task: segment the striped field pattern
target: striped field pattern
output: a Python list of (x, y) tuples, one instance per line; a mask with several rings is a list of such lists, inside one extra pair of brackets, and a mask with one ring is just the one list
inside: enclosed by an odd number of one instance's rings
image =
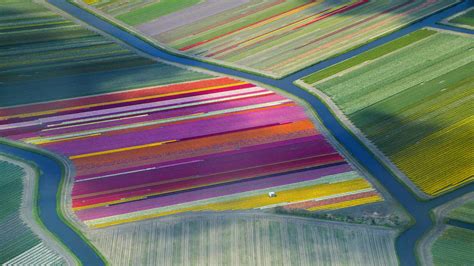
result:
[(430, 196), (436, 196), (474, 181), (474, 156), (473, 150), (474, 114), (474, 40), (472, 35), (437, 30), (425, 28), (398, 39), (304, 78), (305, 82), (330, 97), (351, 122), (403, 173), (422, 191)]
[[(107, 0), (95, 1), (94, 6), (102, 11), (135, 28), (144, 34), (164, 44), (188, 54), (212, 59), (231, 65), (274, 76), (283, 76), (363, 44), (372, 39), (388, 33), (456, 2), (449, 0), (381, 0), (377, 1), (359, 0), (254, 0), (224, 1), (206, 0), (160, 17), (153, 16), (148, 19), (139, 15), (152, 5), (137, 6), (133, 1), (112, 1), (123, 13), (128, 9), (127, 18), (117, 14)], [(136, 19), (128, 19), (135, 14)], [(175, 1), (176, 6), (182, 1)], [(238, 6), (231, 4), (238, 2)], [(156, 0), (152, 3), (162, 2)]]
[[(225, 77), (208, 79), (86, 97), (0, 109), (0, 135), (39, 146), (66, 156), (72, 160), (76, 168), (76, 175), (72, 193), (72, 207), (79, 219), (95, 228), (184, 212), (209, 210), (218, 211), (263, 208), (287, 205), (302, 208), (298, 204), (310, 210), (331, 209), (358, 205), (383, 200), (370, 183), (358, 174), (315, 128), (304, 109), (293, 101), (273, 92), (250, 83)], [(270, 191), (276, 192), (276, 197), (267, 196)]]

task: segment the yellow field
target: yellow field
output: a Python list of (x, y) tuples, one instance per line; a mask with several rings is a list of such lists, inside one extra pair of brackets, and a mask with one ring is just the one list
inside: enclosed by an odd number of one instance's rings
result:
[(396, 154), (392, 157), (396, 165), (406, 173), (413, 181), (417, 185), (426, 193), (430, 195), (436, 195), (461, 184), (473, 181), (474, 177), (474, 153), (471, 151), (474, 146), (474, 116), (471, 116), (431, 135), (423, 139), (416, 144)]
[[(371, 184), (361, 177), (347, 181), (315, 185), (282, 191), (276, 191), (277, 197), (269, 197), (267, 194), (214, 203), (197, 206), (183, 208), (167, 211), (161, 211), (159, 210), (155, 213), (144, 215), (137, 214), (133, 217), (116, 218), (112, 221), (106, 221), (99, 219), (86, 222), (89, 226), (97, 228), (137, 221), (185, 212), (206, 211), (218, 211), (239, 210), (259, 208), (268, 206), (272, 206), (284, 203), (289, 203), (305, 201), (342, 193), (369, 188), (372, 188)], [(368, 203), (367, 200), (362, 199), (358, 200), (350, 200), (345, 207), (342, 202), (339, 207), (330, 205), (326, 208), (323, 206), (319, 209), (330, 209), (341, 208), (360, 205)], [(373, 202), (383, 200), (379, 197), (369, 197), (368, 200)]]
[(329, 204), (327, 205), (310, 208), (307, 210), (314, 211), (323, 210), (338, 209), (345, 208), (362, 205), (376, 202), (383, 201), (383, 198), (379, 195), (375, 195), (369, 197), (351, 200), (346, 201), (337, 203)]

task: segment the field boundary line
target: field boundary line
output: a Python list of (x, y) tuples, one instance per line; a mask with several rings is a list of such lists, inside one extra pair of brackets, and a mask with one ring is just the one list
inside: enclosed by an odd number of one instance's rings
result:
[[(24, 175), (22, 179), (23, 192), (21, 197), (20, 218), (26, 223), (28, 227), (41, 241), (45, 245), (64, 259), (68, 265), (78, 265), (80, 264), (77, 257), (63, 244), (60, 241), (57, 237), (44, 226), (38, 216), (37, 202), (38, 198), (38, 182), (40, 170), (32, 163), (8, 154), (0, 153), (0, 160), (13, 164), (22, 168)], [(0, 139), (1, 144), (2, 139)]]
[(417, 241), (416, 246), (416, 253), (418, 262), (423, 265), (433, 265), (433, 259), (431, 251), (431, 248), (434, 243), (448, 227), (456, 227), (446, 223), (450, 219), (447, 217), (448, 213), (464, 204), (469, 200), (474, 200), (474, 192), (470, 192), (463, 195), (457, 198), (435, 208), (431, 210), (430, 214), (431, 218), (434, 222), (432, 229), (428, 231)]
[[(31, 144), (15, 141), (0, 137), (0, 144), (11, 146), (20, 149), (45, 156), (56, 162), (61, 169), (61, 178), (55, 198), (56, 202), (56, 213), (66, 226), (70, 227), (84, 242), (92, 248), (97, 255), (101, 258), (105, 265), (109, 265), (106, 259), (103, 255), (86, 237), (82, 230), (78, 230), (82, 227), (75, 215), (70, 212), (68, 206), (72, 206), (72, 198), (69, 196), (72, 190), (72, 185), (68, 187), (68, 182), (71, 182), (72, 178), (75, 174), (75, 168), (71, 161), (65, 157)], [(71, 250), (61, 242), (60, 238), (51, 232), (52, 236), (58, 239), (59, 243), (64, 246), (66, 250)], [(79, 265), (83, 265), (81, 261), (77, 257), (76, 264)], [(42, 222), (38, 214), (37, 215), (37, 220)], [(45, 226), (45, 230), (49, 231)], [(42, 169), (38, 169), (40, 172)]]
[(472, 10), (474, 10), (474, 6), (472, 7), (467, 9), (463, 11), (448, 17), (444, 19), (437, 23), (460, 28), (466, 28), (472, 30), (474, 30), (474, 27), (468, 25), (455, 23), (453, 22), (449, 22), (449, 20), (450, 20), (463, 15), (471, 11)]
[[(94, 7), (90, 6), (79, 0), (65, 0), (72, 4), (99, 18), (99, 19), (104, 20), (117, 27), (152, 45), (164, 50), (174, 55), (185, 58), (188, 58), (223, 67), (260, 76), (268, 78), (277, 79), (281, 79), (288, 75), (281, 75), (235, 64), (201, 56), (188, 54), (164, 44), (137, 30), (133, 27), (128, 25), (109, 15), (101, 11)], [(48, 1), (46, 0), (38, 0), (41, 1)], [(152, 56), (155, 60), (157, 58)]]
[(309, 92), (322, 100), (329, 108), (334, 114), (343, 126), (345, 127), (371, 151), (390, 171), (394, 173), (397, 178), (405, 185), (409, 188), (409, 190), (422, 200), (428, 200), (433, 198), (433, 197), (425, 193), (418, 188), (396, 165), (365, 136), (359, 128), (357, 128), (332, 100), (332, 99), (321, 91), (314, 87), (306, 83), (302, 80), (296, 80), (294, 84)]

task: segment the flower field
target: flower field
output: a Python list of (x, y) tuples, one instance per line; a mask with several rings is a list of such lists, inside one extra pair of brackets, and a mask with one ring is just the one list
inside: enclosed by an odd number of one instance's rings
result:
[(185, 70), (143, 57), (110, 39), (96, 33), (47, 9), (41, 4), (26, 0), (2, 2), (2, 11), (0, 15), (0, 78), (2, 89), (0, 100), (0, 107), (70, 98), (130, 89), (135, 86), (148, 86), (187, 81), (209, 77), (204, 74)]
[(474, 253), (471, 251), (474, 250), (474, 233), (472, 230), (450, 226), (447, 226), (442, 233), (440, 237), (436, 239), (431, 248), (433, 259), (433, 265), (471, 265), (474, 261)]
[(398, 265), (394, 242), (396, 231), (380, 227), (370, 227), (357, 225), (323, 222), (312, 219), (239, 213), (207, 214), (193, 214), (182, 217), (169, 217), (158, 220), (151, 220), (111, 227), (98, 230), (89, 230), (88, 237), (94, 245), (98, 247), (113, 265), (157, 264), (162, 265)]
[(423, 29), (322, 71), (306, 77), (304, 81), (329, 96), (347, 118), (384, 154), (419, 188), (428, 195), (435, 196), (472, 181), (474, 175), (472, 145), (471, 137), (474, 129), (473, 95), (474, 91), (474, 45), (473, 36)]
[[(162, 16), (144, 15), (151, 7), (167, 1), (112, 1), (98, 0), (91, 4), (103, 12), (120, 20), (159, 42), (188, 54), (212, 59), (222, 63), (243, 68), (273, 76), (283, 76), (362, 44), (372, 39), (394, 30), (450, 5), (456, 1), (438, 0), (403, 0), (389, 1), (347, 0), (343, 1), (335, 0), (282, 0), (196, 1), (174, 1), (175, 10)], [(166, 7), (165, 11), (174, 7)], [(185, 8), (181, 2), (185, 2)]]
[(25, 176), (24, 170), (18, 165), (5, 161), (0, 155), (0, 233), (0, 265), (26, 265), (30, 262), (34, 261), (39, 264), (65, 264), (65, 261), (57, 254), (46, 246), (32, 230), (28, 226), (20, 214), (20, 209), (26, 207), (22, 205), (23, 184)]
[[(314, 126), (304, 109), (291, 100), (273, 92), (250, 83), (225, 77), (207, 79), (79, 98), (0, 109), (0, 135), (37, 145), (68, 157), (76, 166), (76, 175), (72, 193), (72, 207), (78, 218), (92, 227), (101, 227), (178, 213), (209, 210), (216, 211), (254, 209), (288, 205), (294, 208), (334, 209), (381, 201), (381, 197), (370, 183), (354, 170)], [(277, 192), (277, 197), (269, 197), (268, 192)], [(299, 207), (293, 204), (306, 203), (309, 207)]]

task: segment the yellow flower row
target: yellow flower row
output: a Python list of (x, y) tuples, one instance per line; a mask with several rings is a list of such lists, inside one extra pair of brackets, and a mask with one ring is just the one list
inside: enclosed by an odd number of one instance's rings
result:
[[(276, 197), (270, 197), (266, 194), (221, 202), (207, 204), (199, 206), (187, 207), (174, 210), (164, 211), (157, 210), (156, 212), (145, 215), (135, 214), (137, 216), (109, 221), (92, 221), (85, 222), (92, 227), (99, 228), (130, 222), (170, 215), (184, 212), (207, 211), (219, 211), (238, 210), (259, 208), (268, 206), (283, 205), (288, 203), (305, 201), (342, 193), (371, 188), (371, 184), (362, 178), (357, 178), (352, 180), (333, 183), (321, 184), (281, 191), (276, 191)], [(348, 207), (368, 203), (361, 200), (356, 202), (348, 203)], [(370, 200), (375, 201), (383, 200), (379, 197)]]
[(459, 185), (470, 182), (474, 180), (474, 155), (472, 152), (472, 132), (474, 132), (474, 115), (437, 132), (423, 139), (418, 143), (392, 156), (394, 163), (422, 189), (426, 193), (430, 195), (436, 195)]
[(370, 197), (356, 199), (330, 204), (325, 205), (309, 208), (307, 209), (311, 211), (325, 210), (329, 210), (345, 208), (356, 206), (383, 201), (382, 197), (379, 195), (368, 196)]

